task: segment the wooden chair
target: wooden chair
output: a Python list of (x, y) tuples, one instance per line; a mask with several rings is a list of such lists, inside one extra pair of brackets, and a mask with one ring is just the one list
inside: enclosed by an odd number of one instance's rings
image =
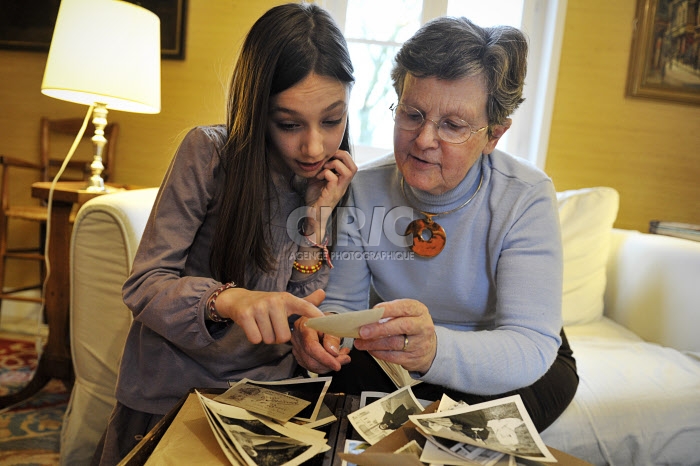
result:
[[(0, 155), (0, 165), (2, 169), (0, 184), (0, 306), (3, 300), (15, 300), (41, 303), (41, 297), (27, 296), (19, 293), (23, 291), (42, 288), (45, 276), (44, 261), (44, 243), (46, 234), (47, 207), (38, 202), (33, 205), (12, 205), (10, 196), (13, 191), (9, 183), (17, 178), (16, 169), (35, 171), (37, 177), (31, 181), (51, 181), (61, 166), (71, 144), (78, 133), (83, 122), (83, 118), (50, 119), (43, 116), (40, 125), (40, 147), (38, 164), (5, 155)], [(91, 174), (90, 165), (94, 148), (91, 139), (94, 134), (94, 127), (91, 122), (86, 129), (82, 140), (60, 181), (87, 180)], [(6, 289), (7, 267), (8, 260), (39, 261), (39, 283)], [(8, 246), (8, 237), (10, 220), (39, 222), (39, 233), (36, 246), (17, 248)], [(102, 155), (104, 169), (102, 176), (107, 182), (114, 168), (114, 159), (119, 128), (118, 123), (111, 122), (104, 128), (106, 141)]]

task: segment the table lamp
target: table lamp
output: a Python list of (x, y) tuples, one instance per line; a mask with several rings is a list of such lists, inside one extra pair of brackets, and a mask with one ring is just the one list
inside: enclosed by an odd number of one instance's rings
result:
[(160, 21), (158, 16), (146, 9), (127, 2), (116, 0), (61, 0), (41, 88), (42, 93), (51, 97), (76, 103), (94, 106), (93, 114), (95, 154), (91, 166), (92, 175), (88, 183), (87, 191), (105, 191), (104, 181), (101, 176), (103, 170), (102, 153), (106, 141), (104, 134), (109, 109), (140, 113), (153, 114), (160, 112)]

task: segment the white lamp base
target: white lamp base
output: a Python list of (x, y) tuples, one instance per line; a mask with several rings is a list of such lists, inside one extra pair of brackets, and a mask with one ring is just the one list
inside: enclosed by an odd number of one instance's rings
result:
[(92, 138), (95, 148), (95, 154), (92, 162), (90, 166), (92, 173), (86, 189), (91, 192), (106, 192), (104, 181), (101, 175), (104, 169), (102, 161), (102, 155), (106, 140), (104, 136), (104, 129), (107, 124), (107, 115), (108, 111), (106, 105), (101, 103), (96, 103), (93, 112), (93, 124), (95, 128), (95, 133)]

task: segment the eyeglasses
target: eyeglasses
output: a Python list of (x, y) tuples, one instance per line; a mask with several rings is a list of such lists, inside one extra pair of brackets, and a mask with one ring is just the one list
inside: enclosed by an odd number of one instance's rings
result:
[(406, 131), (417, 131), (422, 128), (426, 120), (431, 122), (436, 125), (437, 133), (441, 140), (453, 144), (461, 144), (467, 142), (470, 138), (472, 134), (476, 134), (488, 128), (488, 125), (473, 131), (471, 127), (466, 121), (456, 117), (443, 117), (437, 122), (431, 119), (427, 119), (421, 111), (408, 105), (399, 103), (401, 104), (392, 104), (390, 107), (394, 121), (399, 128)]

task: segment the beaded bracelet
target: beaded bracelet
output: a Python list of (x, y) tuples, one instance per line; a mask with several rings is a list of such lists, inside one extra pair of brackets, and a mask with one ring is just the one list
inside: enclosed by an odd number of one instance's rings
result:
[(232, 320), (223, 317), (216, 311), (215, 306), (215, 302), (218, 296), (224, 291), (231, 288), (235, 288), (235, 284), (233, 282), (229, 282), (224, 284), (217, 288), (209, 298), (208, 309), (208, 319), (211, 321), (221, 323), (229, 322)]
[(293, 267), (298, 271), (305, 274), (312, 274), (316, 272), (321, 268), (323, 264), (323, 260), (319, 260), (318, 263), (312, 266), (306, 266), (299, 263), (295, 260), (293, 263)]
[(304, 239), (307, 246), (312, 247), (316, 247), (321, 249), (323, 253), (323, 258), (328, 264), (331, 269), (333, 268), (330, 258), (328, 247), (327, 248), (328, 242), (328, 236), (325, 237), (321, 244), (318, 244), (309, 239), (309, 236), (301, 235)]

